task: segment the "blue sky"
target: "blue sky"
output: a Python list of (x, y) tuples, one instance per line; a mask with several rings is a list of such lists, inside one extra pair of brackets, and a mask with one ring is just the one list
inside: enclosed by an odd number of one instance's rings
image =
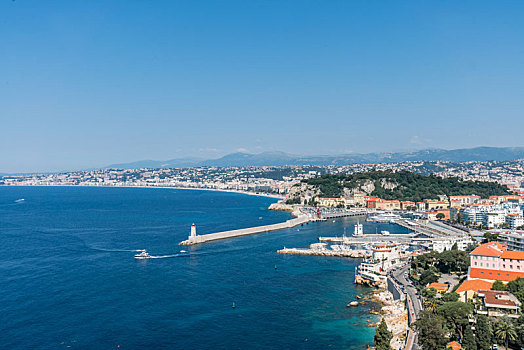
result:
[(0, 172), (39, 171), (86, 168), (143, 159), (167, 159), (191, 156), (214, 158), (235, 151), (259, 152), (277, 150), (300, 154), (329, 154), (435, 148), (456, 148), (480, 146), (524, 146), (524, 1), (515, 1), (237, 1), (2, 1), (0, 7)]

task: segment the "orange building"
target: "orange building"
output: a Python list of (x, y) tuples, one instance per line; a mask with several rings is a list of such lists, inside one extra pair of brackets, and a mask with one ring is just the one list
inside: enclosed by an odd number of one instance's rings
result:
[(432, 282), (434, 283), (429, 284), (427, 288), (427, 289), (434, 288), (440, 293), (446, 293), (448, 290), (449, 289), (449, 285), (444, 283)]

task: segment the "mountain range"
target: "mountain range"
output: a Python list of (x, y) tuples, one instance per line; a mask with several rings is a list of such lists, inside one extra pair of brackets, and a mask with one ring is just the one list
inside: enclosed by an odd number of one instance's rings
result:
[(320, 155), (316, 156), (296, 155), (283, 152), (265, 152), (257, 154), (243, 153), (232, 153), (216, 159), (186, 158), (179, 158), (162, 161), (145, 160), (128, 163), (113, 164), (103, 168), (133, 169), (138, 168), (179, 168), (209, 166), (225, 167), (230, 166), (274, 166), (297, 165), (339, 165), (358, 164), (391, 163), (410, 161), (447, 161), (454, 162), (477, 161), (504, 161), (524, 158), (524, 147), (475, 147), (477, 148), (447, 150), (443, 149), (428, 149), (410, 152), (388, 152), (359, 154), (355, 153), (338, 155)]

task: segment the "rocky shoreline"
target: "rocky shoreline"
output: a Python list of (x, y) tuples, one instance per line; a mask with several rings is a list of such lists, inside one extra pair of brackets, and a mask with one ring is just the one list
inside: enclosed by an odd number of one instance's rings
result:
[(382, 305), (381, 309), (378, 311), (372, 311), (370, 312), (381, 316), (381, 320), (383, 319), (386, 323), (389, 331), (393, 334), (393, 337), (390, 344), (393, 349), (398, 349), (403, 347), (406, 339), (408, 327), (408, 313), (404, 302), (400, 300), (396, 301), (393, 299), (393, 295), (388, 291), (381, 291), (372, 295), (372, 300)]

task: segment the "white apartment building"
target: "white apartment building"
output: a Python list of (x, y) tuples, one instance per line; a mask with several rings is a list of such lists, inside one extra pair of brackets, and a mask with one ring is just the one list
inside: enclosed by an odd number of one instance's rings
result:
[(502, 224), (507, 223), (512, 227), (521, 223), (520, 227), (524, 222), (520, 219), (523, 214), (522, 207), (514, 203), (500, 203), (502, 204), (490, 205), (476, 205), (465, 208), (463, 212), (464, 218), (464, 222), (477, 225), (481, 224), (489, 228), (500, 227)]
[(500, 233), (498, 238), (501, 243), (503, 243), (507, 244), (508, 250), (520, 251), (524, 251), (524, 231), (519, 232), (515, 231), (510, 231), (506, 232)]
[(463, 237), (459, 238), (439, 239), (436, 239), (431, 242), (431, 249), (440, 253), (446, 250), (451, 250), (455, 243), (457, 244), (457, 249), (465, 251), (470, 244), (474, 244), (473, 240), (468, 237)]
[(509, 226), (512, 229), (516, 229), (522, 226), (524, 226), (524, 217), (521, 215), (523, 214), (510, 214), (506, 216), (506, 222)]

